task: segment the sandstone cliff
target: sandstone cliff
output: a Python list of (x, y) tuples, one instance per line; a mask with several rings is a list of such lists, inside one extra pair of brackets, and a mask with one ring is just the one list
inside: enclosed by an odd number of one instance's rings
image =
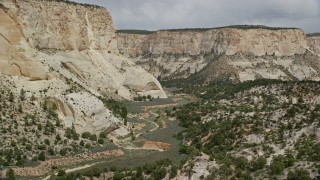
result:
[[(101, 95), (116, 98), (130, 99), (138, 95), (150, 95), (154, 97), (166, 98), (165, 94), (156, 78), (128, 59), (118, 54), (116, 38), (111, 16), (105, 8), (92, 6), (86, 6), (68, 2), (29, 0), (0, 0), (0, 72), (2, 76), (7, 76), (14, 85), (9, 88), (16, 88), (17, 92), (23, 89), (39, 97), (56, 99), (58, 103), (62, 104), (61, 107), (70, 107), (70, 111), (65, 111), (61, 109), (60, 114), (61, 118), (69, 121), (75, 124), (77, 128), (82, 130), (88, 127), (93, 131), (109, 127), (112, 122), (118, 122), (106, 111), (101, 111), (101, 104), (95, 113), (99, 122), (94, 125), (95, 118), (89, 115), (85, 117), (77, 115), (84, 104), (90, 104), (95, 98)], [(91, 94), (82, 97), (81, 102), (71, 106), (68, 100), (69, 93), (76, 90), (78, 94), (82, 91)], [(45, 89), (45, 95), (38, 92)], [(95, 126), (94, 129), (88, 126)], [(92, 121), (91, 125), (87, 123)]]
[[(236, 26), (230, 27), (211, 29), (163, 30), (156, 32), (145, 34), (132, 33), (119, 31), (117, 34), (118, 48), (120, 53), (126, 56), (134, 59), (134, 61), (156, 76), (174, 78), (187, 77), (196, 72), (206, 69), (210, 72), (209, 79), (227, 78), (239, 81), (251, 80), (258, 78), (299, 79), (319, 79), (318, 63), (314, 62), (316, 67), (311, 66), (305, 59), (298, 59), (301, 55), (308, 54), (308, 46), (306, 36), (303, 30), (299, 29), (246, 26)], [(311, 57), (318, 59), (318, 56)], [(211, 69), (207, 68), (211, 65)]]
[(309, 34), (307, 37), (308, 45), (311, 51), (313, 51), (313, 52), (318, 54), (319, 56), (320, 54), (320, 33), (315, 33), (313, 34)]

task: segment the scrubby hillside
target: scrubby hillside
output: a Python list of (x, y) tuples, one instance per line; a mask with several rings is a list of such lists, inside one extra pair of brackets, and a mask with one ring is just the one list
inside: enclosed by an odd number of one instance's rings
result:
[(203, 87), (193, 87), (186, 91), (198, 94), (203, 100), (198, 103), (191, 103), (171, 113), (179, 120), (180, 125), (187, 128), (179, 136), (185, 142), (180, 151), (193, 156), (182, 169), (181, 176), (188, 176), (198, 180), (201, 176), (208, 179), (241, 178), (249, 179), (266, 178), (278, 178), (283, 179), (291, 177), (308, 176), (314, 177), (319, 175), (320, 165), (319, 143), (320, 137), (320, 126), (319, 122), (320, 112), (319, 82), (286, 82), (271, 80), (261, 80), (236, 84), (213, 84)]
[[(116, 118), (104, 105), (99, 105), (99, 99), (86, 92), (76, 92), (79, 90), (84, 90), (74, 83), (73, 93), (69, 93), (66, 101), (70, 100), (70, 110), (67, 106), (62, 110), (63, 106), (52, 99), (46, 96), (48, 89), (43, 89), (39, 91), (39, 95), (35, 96), (32, 92), (22, 89), (18, 92), (14, 91), (15, 87), (8, 77), (0, 76), (1, 87), (0, 88), (1, 95), (0, 96), (1, 103), (0, 108), (1, 113), (0, 118), (0, 168), (12, 166), (22, 167), (25, 166), (33, 166), (48, 159), (67, 156), (75, 156), (81, 154), (89, 154), (92, 147), (98, 146), (106, 141), (106, 137), (105, 130), (111, 126), (120, 126), (124, 123), (119, 120), (123, 117)], [(75, 113), (75, 117), (79, 113), (83, 113), (82, 116), (86, 116), (87, 110), (96, 115), (90, 115), (91, 118), (97, 121), (92, 121), (82, 122), (83, 127), (76, 125), (71, 121), (63, 121), (59, 116), (58, 109), (66, 113)], [(90, 97), (91, 103), (98, 103), (93, 107), (88, 107), (91, 105), (85, 105), (89, 108), (80, 112), (76, 109), (72, 109), (79, 98), (79, 96), (83, 97), (87, 96)], [(31, 171), (26, 175), (41, 175), (47, 173), (47, 169), (40, 169)], [(23, 172), (27, 172), (21, 170), (21, 173), (17, 168), (16, 175), (24, 176)], [(102, 120), (98, 121), (96, 116), (107, 116)], [(52, 167), (59, 165), (53, 163)], [(88, 134), (85, 138), (83, 134)], [(51, 166), (47, 167), (50, 171)], [(78, 129), (85, 127), (85, 129)]]

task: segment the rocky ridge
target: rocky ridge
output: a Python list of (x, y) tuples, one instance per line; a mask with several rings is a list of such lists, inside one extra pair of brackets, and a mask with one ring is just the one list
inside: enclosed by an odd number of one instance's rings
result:
[[(0, 0), (0, 42), (3, 46), (0, 50), (0, 70), (2, 83), (18, 95), (21, 89), (27, 92), (27, 96), (45, 99), (49, 100), (58, 106), (59, 116), (68, 126), (75, 125), (80, 132), (87, 128), (94, 133), (106, 129), (112, 124), (121, 122), (109, 112), (98, 98), (102, 96), (119, 99), (131, 99), (138, 95), (149, 95), (165, 99), (166, 95), (158, 81), (150, 74), (130, 60), (118, 54), (115, 32), (111, 16), (105, 8), (58, 1), (14, 0)], [(80, 102), (76, 103), (69, 102), (71, 98)], [(91, 112), (87, 114), (82, 112)]]
[[(294, 28), (273, 28), (261, 26), (232, 26), (223, 28), (209, 29), (162, 30), (155, 32), (121, 31), (117, 33), (118, 48), (120, 53), (128, 57), (133, 58), (135, 62), (143, 67), (151, 73), (158, 77), (167, 78), (185, 78), (212, 65), (218, 68), (205, 76), (211, 77), (207, 81), (224, 78), (239, 81), (243, 81), (261, 78), (273, 78), (286, 80), (301, 79), (311, 79), (315, 80), (319, 79), (318, 63), (319, 55), (312, 56), (312, 59), (300, 59), (295, 57), (302, 56), (308, 56), (316, 51), (316, 48), (309, 49), (308, 45), (308, 41), (303, 30)], [(219, 72), (219, 69), (225, 69), (223, 77)], [(315, 64), (311, 65), (308, 61), (312, 61)], [(255, 68), (258, 64), (261, 68)]]

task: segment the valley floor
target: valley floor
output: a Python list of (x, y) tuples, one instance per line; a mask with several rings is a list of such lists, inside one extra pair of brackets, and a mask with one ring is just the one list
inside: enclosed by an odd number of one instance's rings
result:
[[(107, 138), (110, 142), (105, 142), (106, 146), (103, 144), (98, 147), (93, 148), (91, 153), (87, 153), (61, 158), (45, 160), (38, 165), (31, 167), (21, 167), (13, 168), (17, 176), (23, 179), (31, 179), (41, 177), (45, 179), (54, 179), (59, 178), (58, 172), (62, 170), (66, 173), (76, 173), (80, 171), (90, 171), (96, 168), (109, 168), (116, 167), (120, 169), (125, 168), (134, 168), (140, 165), (151, 163), (164, 159), (169, 159), (177, 164), (187, 156), (179, 153), (179, 146), (181, 142), (174, 137), (182, 128), (178, 126), (178, 122), (173, 118), (166, 117), (166, 110), (171, 110), (196, 99), (192, 96), (180, 95), (176, 95), (168, 99), (154, 99), (153, 101), (141, 102), (129, 102), (125, 103), (128, 110), (127, 129), (118, 129), (108, 135)], [(129, 130), (131, 132), (125, 132)]]

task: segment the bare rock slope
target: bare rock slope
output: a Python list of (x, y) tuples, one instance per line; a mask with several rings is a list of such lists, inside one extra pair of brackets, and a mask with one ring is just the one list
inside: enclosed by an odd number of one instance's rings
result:
[[(317, 51), (316, 41), (307, 40), (305, 33), (302, 29), (290, 28), (273, 28), (262, 26), (231, 26), (229, 27), (210, 29), (192, 29), (170, 30), (163, 30), (155, 32), (135, 31), (119, 31), (117, 34), (119, 52), (124, 55), (134, 59), (134, 61), (156, 76), (174, 78), (185, 78), (197, 72), (207, 69), (207, 81), (225, 78), (238, 81), (243, 81), (261, 78), (271, 78), (291, 80), (294, 79), (308, 79), (319, 80), (319, 56), (314, 53)], [(314, 48), (309, 49), (308, 42), (314, 44)]]
[(311, 50), (319, 55), (320, 55), (320, 33), (312, 33), (314, 34), (309, 34), (307, 35), (307, 39), (308, 45), (310, 49)]
[[(26, 0), (0, 0), (0, 75), (9, 82), (8, 87), (16, 90), (17, 94), (22, 89), (32, 95), (38, 97), (51, 99), (54, 103), (60, 107), (59, 112), (60, 117), (69, 125), (73, 124), (80, 130), (100, 131), (107, 128), (113, 123), (121, 122), (111, 114), (97, 97), (104, 96), (111, 98), (120, 98), (131, 99), (138, 95), (149, 95), (165, 99), (166, 95), (156, 78), (128, 59), (118, 54), (115, 31), (111, 16), (105, 8), (93, 6), (87, 6), (69, 2)], [(68, 99), (72, 98), (79, 103), (72, 104)], [(83, 107), (94, 102), (98, 103), (89, 107)], [(83, 95), (78, 93), (88, 93)], [(90, 112), (90, 114), (82, 112)]]

